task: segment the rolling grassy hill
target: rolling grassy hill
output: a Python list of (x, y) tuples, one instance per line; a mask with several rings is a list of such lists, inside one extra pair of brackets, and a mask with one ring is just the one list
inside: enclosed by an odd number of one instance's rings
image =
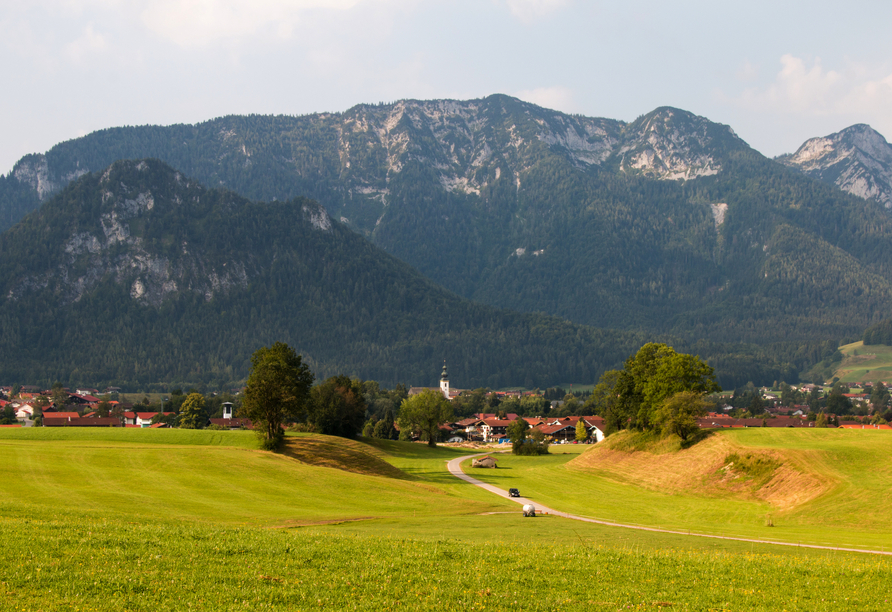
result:
[[(255, 450), (255, 439), (245, 432), (0, 429), (0, 456), (10, 473), (0, 481), (0, 579), (8, 609), (35, 610), (438, 609), (576, 610), (664, 608), (786, 610), (881, 609), (888, 603), (883, 585), (892, 567), (892, 560), (843, 553), (821, 552), (635, 532), (549, 517), (523, 520), (516, 505), (446, 475), (445, 462), (464, 451), (395, 442), (344, 441), (316, 435), (292, 436), (284, 456)], [(577, 452), (528, 461), (503, 458), (501, 469), (488, 473), (520, 481), (523, 494), (552, 497), (564, 509), (580, 503), (566, 485), (578, 485), (586, 469), (572, 466), (586, 456)], [(886, 448), (875, 441), (861, 454), (855, 444), (836, 446), (852, 464), (837, 468), (845, 476)], [(785, 448), (789, 439), (738, 436), (732, 441), (740, 447)], [(834, 446), (834, 438), (793, 438), (794, 451)], [(859, 503), (881, 502), (885, 476), (866, 488)], [(625, 500), (648, 504), (647, 489), (626, 484)], [(543, 487), (550, 472), (553, 487)]]
[[(658, 445), (649, 451), (619, 451), (629, 434), (620, 434), (578, 456), (558, 455), (535, 458), (504, 456), (497, 471), (474, 470), (475, 477), (503, 488), (518, 487), (522, 494), (551, 507), (594, 518), (705, 533), (827, 545), (892, 549), (888, 510), (892, 496), (892, 471), (885, 459), (892, 450), (892, 438), (887, 432), (870, 430), (798, 430), (757, 428), (721, 431), (684, 452), (667, 452)], [(769, 516), (773, 526), (766, 526)]]
[(843, 358), (833, 373), (833, 377), (838, 377), (842, 382), (849, 383), (892, 381), (892, 346), (878, 344), (865, 346), (862, 341), (841, 346), (839, 350), (843, 354)]

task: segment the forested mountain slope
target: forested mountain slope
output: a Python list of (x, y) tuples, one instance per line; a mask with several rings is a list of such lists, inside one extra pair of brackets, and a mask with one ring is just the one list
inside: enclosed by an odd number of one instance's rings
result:
[(158, 160), (118, 161), (104, 171), (81, 177), (0, 237), (0, 371), (8, 380), (140, 383), (162, 381), (206, 381), (222, 386), (245, 378), (254, 349), (281, 340), (301, 351), (319, 377), (344, 372), (388, 383), (435, 384), (443, 358), (448, 360), (456, 386), (548, 385), (563, 379), (594, 380), (602, 370), (618, 363), (644, 339), (636, 334), (599, 331), (542, 315), (519, 314), (469, 302), (437, 286), (328, 216), (320, 205), (303, 197), (275, 203), (251, 202), (227, 190), (209, 190)]
[(541, 311), (589, 325), (674, 334), (688, 341), (784, 343), (781, 352), (790, 356), (804, 344), (857, 336), (866, 326), (888, 317), (892, 286), (892, 221), (879, 207), (769, 160), (747, 146), (730, 128), (677, 109), (661, 108), (631, 123), (566, 115), (502, 96), (470, 101), (403, 101), (389, 105), (358, 106), (343, 113), (292, 117), (227, 117), (192, 126), (114, 128), (61, 144), (44, 155), (23, 159), (0, 186), (0, 219), (10, 219), (84, 171), (98, 171), (119, 158), (157, 157), (205, 184), (228, 187), (251, 199), (284, 201), (300, 195), (315, 198), (336, 218), (451, 291), (485, 303), (530, 312)]

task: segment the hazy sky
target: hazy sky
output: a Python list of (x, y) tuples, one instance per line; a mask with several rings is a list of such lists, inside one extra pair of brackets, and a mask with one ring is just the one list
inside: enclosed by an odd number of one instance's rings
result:
[(46, 151), (56, 143), (109, 126), (198, 122), (227, 114), (303, 114), (322, 111), (342, 111), (358, 103), (433, 98), (472, 99), (500, 92), (562, 111), (629, 121), (661, 105), (677, 106), (730, 126), (753, 147), (769, 156), (795, 150), (806, 138), (826, 135), (856, 123), (867, 123), (892, 139), (892, 4), (886, 0), (715, 2), (535, 0), (71, 0), (0, 0), (0, 63), (4, 93), (0, 98), (0, 174), (6, 174), (23, 154)]

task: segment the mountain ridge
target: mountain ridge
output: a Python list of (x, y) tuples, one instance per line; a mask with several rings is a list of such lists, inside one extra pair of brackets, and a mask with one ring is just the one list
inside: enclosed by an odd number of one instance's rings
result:
[(278, 340), (288, 342), (301, 352), (319, 377), (348, 372), (388, 384), (428, 382), (436, 377), (438, 364), (446, 357), (456, 378), (469, 386), (506, 386), (520, 381), (545, 387), (569, 372), (576, 379), (593, 380), (601, 370), (619, 362), (641, 339), (638, 335), (591, 329), (543, 315), (524, 315), (470, 303), (438, 286), (329, 217), (319, 204), (301, 197), (287, 202), (252, 202), (228, 190), (208, 189), (158, 160), (118, 161), (101, 173), (87, 173), (0, 237), (0, 333), (5, 349), (0, 356), (0, 369), (6, 376), (28, 381), (119, 382), (123, 386), (138, 386), (160, 381), (202, 381), (221, 388), (245, 379), (254, 349)]
[(892, 147), (883, 136), (865, 124), (855, 124), (838, 132), (822, 137), (810, 138), (795, 153), (777, 157), (778, 161), (823, 181), (836, 185), (841, 189), (856, 196), (877, 202), (887, 209), (892, 209)]
[[(653, 335), (669, 334), (693, 346), (699, 341), (770, 345), (782, 341), (781, 357), (800, 363), (806, 346), (857, 336), (866, 326), (888, 317), (886, 302), (892, 293), (892, 221), (879, 207), (758, 154), (728, 127), (676, 108), (661, 107), (629, 123), (563, 114), (500, 95), (472, 101), (405, 101), (384, 105), (358, 105), (344, 112), (302, 116), (230, 116), (195, 125), (112, 128), (61, 144), (26, 163), (47, 166), (24, 172), (32, 204), (39, 201), (38, 192), (86, 170), (97, 171), (119, 159), (156, 157), (205, 185), (229, 188), (254, 201), (286, 201), (302, 195), (320, 202), (335, 222), (360, 233), (437, 284), (467, 299), (524, 312), (543, 312), (586, 325)], [(26, 207), (23, 185), (12, 173), (0, 182), (0, 201)]]

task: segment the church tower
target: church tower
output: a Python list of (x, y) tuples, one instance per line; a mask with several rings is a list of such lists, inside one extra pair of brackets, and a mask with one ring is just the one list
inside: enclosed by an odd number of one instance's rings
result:
[(440, 383), (440, 389), (446, 399), (450, 399), (449, 390), (449, 381), (447, 369), (445, 359), (444, 363)]

